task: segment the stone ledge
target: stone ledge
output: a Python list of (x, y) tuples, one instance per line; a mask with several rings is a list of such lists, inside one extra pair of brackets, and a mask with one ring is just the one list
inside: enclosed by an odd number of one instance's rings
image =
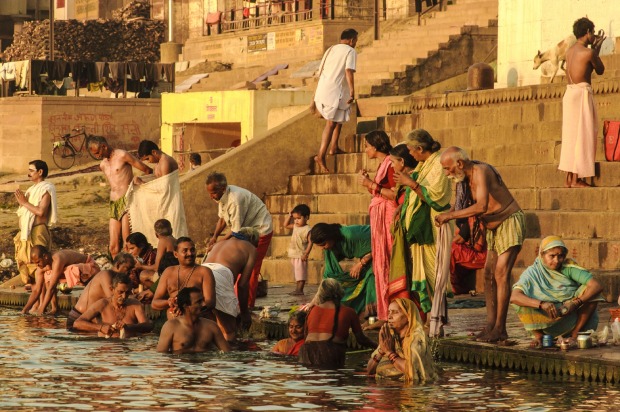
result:
[[(565, 90), (565, 84), (546, 84), (542, 85), (533, 85), (502, 89), (470, 91), (454, 92), (424, 96), (410, 96), (403, 102), (392, 103), (388, 104), (388, 115), (411, 114), (423, 110), (460, 107), (512, 102), (561, 98)], [(594, 94), (618, 93), (620, 89), (620, 78), (594, 80), (592, 86)]]
[(616, 347), (609, 345), (602, 347), (585, 350), (572, 350), (568, 352), (562, 352), (552, 349), (535, 350), (518, 347), (506, 347), (460, 339), (441, 339), (439, 343), (437, 352), (440, 359), (446, 361), (472, 364), (483, 367), (524, 372), (531, 374), (542, 374), (560, 376), (575, 376), (588, 381), (606, 383), (620, 383), (620, 358)]

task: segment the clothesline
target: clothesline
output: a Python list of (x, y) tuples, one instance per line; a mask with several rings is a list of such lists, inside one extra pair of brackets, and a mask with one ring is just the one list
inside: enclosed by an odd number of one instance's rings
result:
[(41, 78), (46, 77), (47, 81), (61, 81), (70, 76), (76, 84), (76, 96), (79, 96), (80, 85), (101, 83), (105, 80), (107, 85), (111, 85), (117, 93), (123, 92), (123, 97), (126, 97), (128, 82), (139, 83), (143, 81), (154, 83), (165, 81), (172, 84), (171, 90), (174, 90), (175, 74), (175, 63), (114, 62), (69, 62), (62, 60), (25, 60), (14, 62), (8, 62), (0, 64), (0, 78), (2, 82), (3, 97), (5, 93), (5, 82), (16, 81), (16, 87), (22, 90), (26, 90), (31, 94), (38, 94), (42, 86)]

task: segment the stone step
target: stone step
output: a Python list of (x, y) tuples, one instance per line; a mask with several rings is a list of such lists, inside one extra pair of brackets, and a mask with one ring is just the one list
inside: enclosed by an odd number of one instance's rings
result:
[(566, 238), (589, 239), (620, 240), (620, 212), (616, 211), (597, 212), (593, 214), (592, 210), (584, 211), (566, 211), (526, 210), (527, 232), (528, 237), (542, 238), (552, 234), (556, 234)]
[(366, 188), (358, 184), (358, 174), (322, 174), (320, 175), (311, 175), (303, 176), (299, 175), (291, 176), (289, 180), (289, 193), (302, 194), (351, 194), (366, 193)]
[[(610, 270), (620, 270), (618, 264), (620, 261), (620, 241), (614, 240), (609, 241), (601, 239), (585, 239), (565, 238), (563, 239), (569, 250), (568, 256), (576, 261), (579, 265), (591, 270)], [(527, 238), (524, 243), (515, 263), (516, 268), (524, 268), (532, 264), (537, 256), (540, 242), (540, 238)], [(552, 235), (550, 233), (543, 236)]]
[[(263, 261), (262, 269), (261, 272), (264, 278), (275, 284), (281, 284), (294, 283), (294, 277), (290, 260), (286, 258), (273, 259), (269, 257)], [(308, 260), (308, 284), (318, 284), (322, 279), (324, 268), (322, 256), (320, 260)], [(348, 270), (356, 263), (353, 261), (345, 261), (347, 260), (339, 262), (344, 270)]]
[(325, 214), (367, 214), (371, 196), (367, 191), (362, 193), (346, 194), (313, 194), (304, 196), (303, 198), (298, 195), (272, 195), (267, 197), (265, 203), (273, 217), (278, 216), (279, 213), (288, 214), (300, 199), (305, 199), (312, 215), (312, 221), (316, 222), (314, 214), (318, 213)]
[[(499, 166), (497, 168), (509, 188), (513, 189), (517, 188), (522, 189), (530, 188), (534, 187), (539, 188), (564, 188), (566, 174), (558, 170), (558, 165), (555, 163), (552, 164)], [(594, 180), (594, 184), (598, 187), (617, 187), (620, 183), (620, 162), (608, 162), (604, 161), (595, 163), (596, 174), (597, 176)]]
[[(369, 218), (367, 210), (362, 213), (319, 213), (311, 214), (310, 225), (318, 223), (337, 223), (343, 225), (360, 225), (369, 224)], [(274, 232), (274, 236), (283, 236), (290, 235), (291, 230), (285, 228), (284, 224), (288, 216), (288, 213), (284, 214), (278, 214), (272, 215)]]

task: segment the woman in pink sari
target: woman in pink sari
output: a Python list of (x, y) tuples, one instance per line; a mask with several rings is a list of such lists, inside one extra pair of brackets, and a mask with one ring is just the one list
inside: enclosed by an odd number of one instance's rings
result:
[(383, 131), (376, 130), (367, 134), (365, 152), (369, 159), (377, 159), (379, 163), (374, 179), (370, 179), (367, 170), (360, 171), (359, 182), (373, 195), (369, 208), (372, 249), (372, 262), (375, 279), (377, 298), (377, 312), (378, 321), (372, 325), (366, 324), (364, 329), (378, 329), (387, 321), (389, 301), (388, 296), (389, 271), (393, 240), (391, 233), (391, 227), (396, 206), (394, 189), (395, 185), (393, 177), (394, 172), (390, 158), (389, 153), (392, 148), (387, 134)]

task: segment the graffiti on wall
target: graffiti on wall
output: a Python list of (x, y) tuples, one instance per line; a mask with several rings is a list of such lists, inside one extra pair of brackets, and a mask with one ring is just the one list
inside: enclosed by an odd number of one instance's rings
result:
[(113, 146), (127, 150), (135, 150), (141, 140), (148, 137), (143, 137), (142, 131), (139, 124), (133, 120), (124, 119), (118, 120), (112, 114), (96, 114), (84, 112), (72, 114), (66, 113), (48, 116), (47, 131), (49, 134), (50, 141), (57, 141), (64, 135), (68, 133), (74, 133), (73, 130), (78, 129), (84, 126), (87, 134), (98, 135), (105, 137)]

